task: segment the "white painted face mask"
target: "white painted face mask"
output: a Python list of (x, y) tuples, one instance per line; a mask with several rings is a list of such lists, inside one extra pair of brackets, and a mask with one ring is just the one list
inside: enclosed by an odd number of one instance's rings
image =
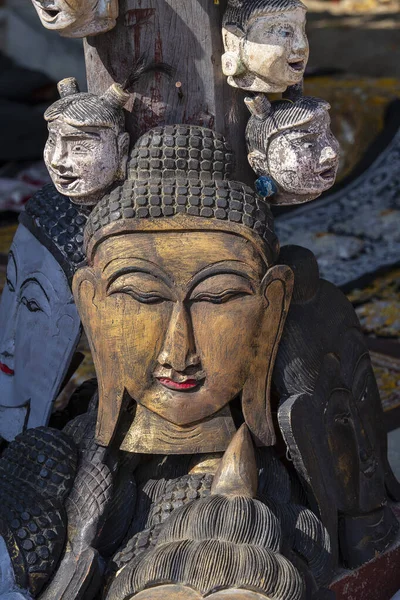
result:
[(54, 31), (58, 31), (63, 37), (80, 38), (97, 35), (109, 31), (115, 26), (119, 11), (118, 4), (118, 0), (32, 0), (34, 6), (44, 27)]
[(67, 276), (53, 255), (24, 225), (20, 224), (15, 235), (8, 259), (7, 278), (0, 304), (0, 436), (10, 442), (24, 429), (47, 425), (54, 402), (58, 394), (79, 340), (81, 329), (80, 319), (75, 305)]

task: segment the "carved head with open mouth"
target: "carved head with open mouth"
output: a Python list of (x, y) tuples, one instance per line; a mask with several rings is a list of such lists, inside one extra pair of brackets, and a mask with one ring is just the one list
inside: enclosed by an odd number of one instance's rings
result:
[(288, 86), (298, 84), (302, 81), (309, 54), (308, 40), (305, 32), (306, 14), (306, 6), (299, 0), (230, 0), (223, 19), (223, 36), (225, 52), (222, 58), (222, 67), (230, 85), (254, 92), (274, 93), (285, 91)]
[(100, 405), (97, 436), (100, 443), (108, 444), (113, 434), (125, 393), (138, 404), (134, 423), (123, 444), (124, 450), (179, 453), (225, 450), (234, 429), (228, 405), (235, 398), (241, 395), (243, 413), (255, 437), (265, 444), (271, 443), (274, 437), (269, 411), (269, 375), (290, 297), (292, 272), (275, 264), (277, 241), (272, 228), (272, 217), (267, 206), (255, 196), (251, 189), (237, 182), (184, 180), (171, 178), (164, 181), (151, 176), (149, 180), (128, 180), (98, 204), (91, 215), (85, 232), (88, 266), (78, 272), (74, 280), (74, 295), (90, 341), (100, 387)]
[(88, 36), (92, 36), (109, 31), (115, 26), (119, 11), (119, 7), (118, 0), (32, 0), (36, 10), (44, 27), (51, 30), (58, 31), (62, 36), (76, 38), (82, 38)]
[(129, 94), (116, 84), (112, 85), (103, 96), (85, 93), (80, 93), (75, 79), (71, 78), (61, 81), (58, 86), (61, 98), (46, 111), (45, 118), (48, 123), (49, 134), (44, 153), (45, 162), (55, 186), (60, 193), (67, 196), (75, 203), (93, 205), (110, 189), (112, 183), (125, 179), (129, 145), (129, 134), (125, 132), (123, 108), (129, 98)]
[(247, 99), (246, 103), (252, 114), (246, 130), (246, 137), (249, 163), (257, 174), (272, 180), (275, 188), (275, 194), (269, 201), (274, 204), (299, 204), (315, 199), (334, 184), (339, 163), (339, 145), (330, 128), (329, 105), (326, 101), (311, 97), (302, 97), (295, 101), (283, 100), (270, 104), (264, 94), (251, 99)]

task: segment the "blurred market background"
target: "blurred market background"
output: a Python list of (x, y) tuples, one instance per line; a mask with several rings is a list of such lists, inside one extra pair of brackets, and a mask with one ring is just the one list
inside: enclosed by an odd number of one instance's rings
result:
[[(310, 59), (306, 75), (305, 90), (307, 94), (327, 99), (331, 104), (332, 128), (340, 142), (342, 150), (341, 164), (336, 188), (338, 195), (392, 144), (400, 128), (400, 0), (302, 0), (309, 6), (308, 31), (310, 46)], [(46, 126), (42, 117), (45, 108), (57, 98), (56, 82), (65, 77), (74, 75), (84, 90), (85, 76), (82, 43), (78, 40), (64, 39), (42, 28), (30, 0), (0, 0), (0, 290), (4, 283), (7, 255), (16, 227), (18, 213), (32, 194), (49, 180), (41, 158), (46, 136)], [(390, 458), (400, 478), (400, 182), (400, 175), (390, 188), (390, 201), (384, 199), (388, 186), (382, 189), (382, 205), (373, 248), (379, 248), (384, 235), (392, 241), (390, 259), (385, 269), (379, 269), (343, 287), (355, 306), (368, 340), (380, 388), (388, 426)], [(324, 229), (316, 230), (301, 242), (313, 250), (324, 267), (323, 274), (329, 279), (330, 258), (339, 251), (341, 263), (350, 268), (356, 253), (365, 254), (365, 234), (348, 228), (338, 245), (337, 230), (328, 223)], [(61, 412), (76, 387), (95, 374), (85, 338), (79, 347), (85, 359), (58, 399), (57, 410)], [(364, 196), (358, 193), (356, 211), (362, 213)], [(388, 159), (393, 161), (394, 151), (400, 161), (400, 140)], [(373, 231), (378, 219), (374, 216), (367, 227)], [(312, 217), (304, 213), (303, 222)], [(379, 186), (379, 165), (376, 185)]]

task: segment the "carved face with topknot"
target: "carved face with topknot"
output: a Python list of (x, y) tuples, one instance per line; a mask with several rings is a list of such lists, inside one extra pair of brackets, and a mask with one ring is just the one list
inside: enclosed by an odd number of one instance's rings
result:
[[(272, 228), (272, 217), (267, 206), (255, 196), (251, 189), (238, 182), (169, 178), (162, 180), (158, 174), (149, 180), (131, 179), (102, 200), (91, 215), (86, 232), (88, 267), (80, 271), (74, 282), (74, 295), (91, 342), (100, 388), (100, 407), (97, 438), (106, 445), (112, 436), (125, 390), (138, 405), (135, 423), (145, 414), (147, 419), (158, 419), (151, 442), (163, 447), (171, 439), (168, 453), (188, 453), (188, 443), (194, 444), (190, 452), (219, 451), (225, 449), (231, 430), (221, 426), (215, 435), (208, 437), (206, 448), (202, 447), (197, 434), (188, 430), (200, 423), (211, 427), (220, 413), (236, 396), (241, 395), (244, 411), (251, 420), (257, 412), (254, 407), (258, 400), (261, 412), (269, 410), (268, 396), (269, 366), (275, 354), (291, 289), (291, 271), (275, 265), (277, 241)], [(273, 438), (269, 415), (250, 426), (254, 435), (269, 444)], [(124, 441), (124, 450), (138, 451), (132, 429)], [(169, 437), (161, 438), (167, 425), (170, 429)], [(142, 429), (149, 431), (149, 421)]]
[(62, 36), (74, 38), (79, 38), (96, 35), (110, 30), (115, 26), (119, 11), (118, 0), (32, 0), (43, 26), (48, 29), (59, 32)]
[(288, 86), (300, 83), (303, 77), (309, 54), (308, 42), (305, 31), (306, 15), (306, 7), (298, 0), (230, 0), (223, 21), (223, 36), (225, 52), (222, 58), (222, 67), (230, 85), (255, 92), (273, 93), (285, 91)]
[(61, 98), (46, 111), (45, 118), (48, 123), (49, 134), (44, 153), (45, 162), (53, 182), (59, 193), (67, 196), (75, 203), (93, 205), (108, 191), (113, 183), (125, 179), (130, 136), (125, 131), (124, 116), (122, 107), (130, 96), (115, 84), (102, 96), (84, 93), (80, 93), (75, 80), (67, 79), (59, 83)]
[(249, 164), (258, 175), (270, 177), (278, 190), (270, 201), (275, 204), (296, 204), (310, 201), (318, 197), (334, 184), (339, 163), (339, 145), (330, 128), (329, 105), (326, 101), (304, 96), (295, 102), (287, 101), (280, 101), (270, 104), (264, 99), (247, 100), (247, 105), (253, 114), (249, 121), (246, 131)]

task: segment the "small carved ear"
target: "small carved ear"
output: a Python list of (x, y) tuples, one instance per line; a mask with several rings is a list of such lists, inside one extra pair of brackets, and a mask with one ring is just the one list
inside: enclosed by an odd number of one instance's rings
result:
[(247, 425), (244, 423), (237, 432), (230, 443), (222, 459), (213, 481), (211, 493), (227, 496), (237, 496), (255, 498), (257, 493), (258, 483), (258, 474), (253, 444)]
[(92, 268), (88, 267), (82, 267), (75, 273), (72, 285), (72, 289), (75, 301), (77, 307), (82, 321), (85, 327), (86, 316), (88, 316), (88, 308), (91, 313), (91, 308), (95, 306), (94, 301), (96, 287), (95, 283), (96, 279)]
[(236, 27), (233, 31), (223, 28), (222, 32), (224, 45), (226, 51), (231, 52), (236, 54), (240, 54), (241, 49), (241, 45), (244, 34)]
[(267, 156), (258, 150), (251, 150), (248, 154), (248, 161), (250, 165), (254, 172), (258, 175), (268, 175), (269, 172)]
[(126, 132), (119, 135), (117, 143), (118, 143), (119, 160), (118, 179), (120, 181), (126, 180), (127, 168), (127, 164), (129, 151), (130, 139), (130, 135)]
[(275, 265), (269, 268), (262, 282), (262, 287), (264, 295), (270, 305), (270, 297), (272, 293), (275, 297), (275, 291), (278, 287), (282, 289), (283, 303), (285, 311), (285, 318), (290, 305), (290, 303), (293, 291), (294, 281), (294, 273), (288, 265)]

